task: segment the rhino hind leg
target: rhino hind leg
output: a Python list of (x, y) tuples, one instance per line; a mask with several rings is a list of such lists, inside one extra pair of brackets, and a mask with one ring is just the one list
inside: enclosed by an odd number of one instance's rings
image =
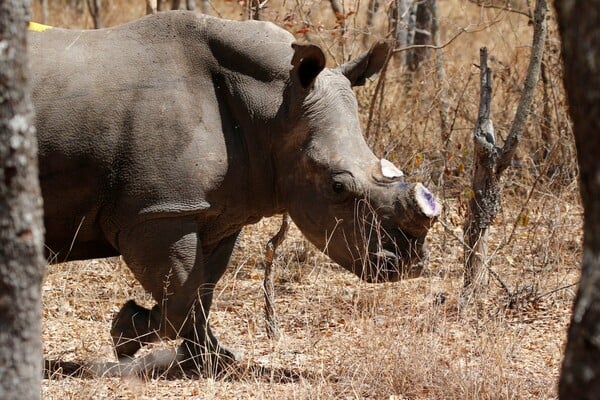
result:
[(118, 314), (114, 317), (111, 331), (111, 335), (117, 357), (120, 359), (127, 357), (131, 358), (144, 345), (157, 341), (161, 339), (157, 329), (157, 324), (151, 322), (157, 320), (156, 316), (157, 312), (156, 307), (150, 310), (139, 305), (133, 300), (129, 300), (122, 307)]
[(208, 321), (208, 316), (212, 301), (214, 286), (225, 272), (239, 232), (221, 240), (208, 255), (203, 254), (201, 244), (196, 231), (197, 227), (195, 220), (169, 219), (156, 219), (140, 224), (121, 237), (120, 249), (126, 263), (142, 286), (152, 294), (157, 303), (151, 310), (141, 307), (132, 300), (127, 302), (116, 316), (111, 331), (116, 353), (120, 359), (131, 357), (144, 345), (162, 339), (184, 338), (177, 352), (177, 360), (183, 370), (191, 368), (212, 374), (238, 359), (234, 352), (221, 346), (211, 331)]

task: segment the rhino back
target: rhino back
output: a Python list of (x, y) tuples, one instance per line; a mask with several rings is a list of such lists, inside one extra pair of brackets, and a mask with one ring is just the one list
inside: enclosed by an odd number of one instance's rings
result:
[[(48, 247), (59, 252), (76, 237), (77, 243), (69, 258), (99, 257), (116, 253), (118, 232), (126, 225), (135, 223), (145, 213), (184, 213), (205, 212), (209, 203), (213, 214), (219, 216), (235, 202), (239, 203), (240, 190), (251, 185), (248, 170), (251, 129), (240, 130), (239, 112), (274, 114), (279, 106), (277, 93), (268, 96), (274, 81), (285, 79), (289, 64), (291, 35), (273, 26), (259, 23), (240, 23), (196, 16), (192, 13), (177, 12), (144, 18), (124, 26), (94, 31), (80, 31), (56, 29), (30, 34), (30, 47), (34, 105), (40, 144), (40, 178), (44, 197)], [(248, 211), (241, 208), (230, 219), (223, 229), (230, 232), (248, 221)], [(237, 86), (243, 104), (232, 104), (220, 91), (231, 90)], [(237, 174), (230, 166), (236, 162)]]

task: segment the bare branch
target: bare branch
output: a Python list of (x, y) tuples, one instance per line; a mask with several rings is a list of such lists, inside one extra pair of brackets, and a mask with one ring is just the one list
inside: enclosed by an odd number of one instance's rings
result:
[(272, 266), (275, 253), (277, 249), (286, 237), (291, 219), (288, 213), (285, 213), (282, 218), (282, 222), (279, 230), (268, 242), (266, 246), (264, 265), (265, 267), (263, 286), (265, 302), (265, 313), (267, 336), (272, 339), (279, 339), (280, 335), (274, 305), (274, 293), (272, 273)]
[(547, 31), (546, 15), (548, 10), (546, 0), (537, 0), (535, 10), (534, 19), (533, 40), (529, 65), (524, 85), (524, 87), (510, 131), (500, 155), (497, 166), (496, 174), (499, 175), (509, 166), (513, 158), (529, 114), (540, 72), (540, 68), (543, 56)]
[(412, 49), (421, 48), (427, 48), (436, 50), (444, 48), (448, 46), (464, 33), (474, 33), (483, 31), (494, 25), (501, 20), (497, 19), (479, 28), (471, 30), (467, 28), (460, 28), (447, 42), (442, 45), (414, 45), (393, 49), (392, 53), (408, 51)]
[[(531, 13), (528, 7), (524, 8), (516, 8), (512, 6), (513, 1), (507, 0), (469, 0), (470, 2), (475, 4), (481, 7), (498, 9), (509, 12), (525, 16), (531, 19)], [(502, 2), (504, 4), (498, 4)]]

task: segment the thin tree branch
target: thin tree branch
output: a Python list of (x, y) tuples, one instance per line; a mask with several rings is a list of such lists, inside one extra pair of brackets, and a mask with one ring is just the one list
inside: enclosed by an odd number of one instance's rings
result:
[(499, 5), (492, 3), (486, 2), (485, 4), (483, 0), (468, 0), (472, 3), (485, 8), (491, 8), (509, 12), (525, 16), (531, 19), (531, 14), (529, 10), (525, 11), (518, 9), (513, 8), (509, 6), (510, 1), (505, 1), (505, 5)]
[(393, 53), (408, 51), (412, 49), (421, 48), (427, 48), (436, 50), (443, 49), (448, 46), (464, 33), (474, 33), (483, 31), (494, 25), (501, 20), (495, 20), (478, 29), (469, 30), (468, 28), (460, 28), (447, 42), (442, 45), (429, 45), (425, 44), (421, 45), (414, 45), (393, 49), (392, 52)]
[(541, 63), (543, 58), (544, 47), (547, 31), (546, 15), (548, 10), (546, 0), (537, 0), (535, 9), (534, 18), (533, 40), (529, 65), (524, 85), (524, 87), (509, 134), (502, 149), (498, 160), (496, 172), (498, 176), (510, 165), (515, 153), (527, 120), (529, 114), (540, 72)]

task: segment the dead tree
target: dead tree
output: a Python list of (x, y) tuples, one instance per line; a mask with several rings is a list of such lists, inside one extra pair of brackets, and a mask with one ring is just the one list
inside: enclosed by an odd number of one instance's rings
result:
[(6, 400), (39, 399), (41, 394), (42, 358), (41, 329), (41, 286), (44, 269), (42, 204), (37, 169), (37, 144), (32, 119), (32, 110), (27, 79), (26, 24), (30, 19), (30, 2), (18, 0), (3, 1), (0, 10), (0, 37), (2, 37), (3, 49), (0, 53), (0, 90), (2, 97), (0, 104), (0, 398)]
[(99, 29), (103, 27), (101, 15), (101, 5), (102, 1), (100, 0), (87, 0), (87, 3), (89, 11), (93, 21), (94, 29)]
[(511, 163), (528, 117), (539, 74), (544, 48), (547, 27), (546, 22), (547, 5), (545, 0), (537, 0), (533, 22), (534, 24), (532, 46), (529, 65), (520, 101), (506, 141), (502, 147), (497, 146), (492, 122), (490, 118), (491, 90), (492, 92), (491, 72), (487, 66), (487, 49), (481, 49), (481, 89), (479, 113), (473, 137), (474, 145), (474, 167), (471, 198), (468, 207), (468, 212), (464, 227), (465, 245), (465, 260), (463, 299), (467, 300), (480, 290), (485, 277), (485, 267), (487, 267), (487, 240), (488, 230), (500, 208), (500, 179), (504, 171)]
[(580, 190), (584, 211), (582, 272), (578, 291), (575, 299), (559, 384), (559, 397), (564, 400), (571, 399), (589, 400), (598, 398), (600, 391), (600, 207), (600, 133), (600, 28), (598, 21), (600, 7), (597, 1), (563, 1), (555, 1), (562, 44), (562, 56), (564, 63), (564, 71), (563, 78), (570, 106), (569, 111), (572, 119), (580, 173)]

